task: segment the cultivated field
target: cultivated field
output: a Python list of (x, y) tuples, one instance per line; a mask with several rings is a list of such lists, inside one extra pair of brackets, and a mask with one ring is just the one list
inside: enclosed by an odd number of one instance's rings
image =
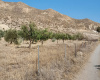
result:
[[(87, 60), (90, 54), (94, 50), (97, 45), (98, 42), (84, 41), (73, 41), (67, 40), (64, 44), (62, 40), (60, 40), (58, 41), (58, 45), (56, 41), (54, 42), (53, 42), (50, 40), (45, 41), (43, 45), (39, 42), (36, 44), (32, 44), (32, 48), (31, 49), (27, 48), (28, 44), (28, 42), (24, 42), (20, 45), (16, 46), (16, 45), (6, 43), (3, 39), (0, 42), (0, 80), (71, 80), (75, 77), (76, 73), (80, 70), (83, 65)], [(40, 75), (37, 74), (38, 68), (38, 44), (39, 46), (39, 50), (40, 56), (39, 63), (39, 67)], [(76, 45), (76, 51), (75, 48), (75, 43)], [(65, 57), (65, 53), (66, 51), (66, 55)], [(76, 52), (76, 56), (75, 54)]]

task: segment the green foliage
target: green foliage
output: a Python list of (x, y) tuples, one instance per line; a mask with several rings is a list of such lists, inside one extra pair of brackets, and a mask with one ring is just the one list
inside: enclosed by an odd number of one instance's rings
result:
[(61, 33), (58, 33), (54, 34), (54, 36), (57, 40), (62, 39), (63, 41), (66, 40), (80, 40), (84, 39), (83, 35), (80, 33), (75, 34), (73, 35)]
[(54, 38), (54, 33), (53, 32), (49, 32), (49, 37), (50, 39)]
[(53, 33), (52, 32), (48, 32), (48, 30), (46, 29), (44, 30), (36, 30), (36, 34), (35, 38), (37, 38), (37, 40), (44, 40), (51, 39), (53, 37)]
[(0, 30), (0, 40), (3, 36), (4, 38), (4, 31)]
[(19, 31), (19, 35), (26, 40), (29, 40), (30, 41), (29, 48), (31, 47), (32, 40), (33, 41), (38, 38), (35, 37), (37, 37), (37, 33), (36, 26), (34, 23), (30, 23), (29, 26), (23, 25), (22, 24), (21, 31)]
[(22, 25), (21, 30), (19, 33), (20, 36), (26, 40), (29, 40), (33, 38), (34, 32), (34, 26), (30, 25), (29, 26), (28, 28), (26, 25)]
[(80, 40), (84, 39), (83, 35), (80, 33), (76, 33), (78, 34), (73, 35), (72, 39), (75, 40)]
[(97, 29), (97, 33), (98, 31), (100, 34), (100, 27), (98, 25)]
[(39, 39), (43, 40), (47, 40), (48, 38), (48, 34), (47, 30), (41, 30), (41, 38)]
[(72, 35), (68, 34), (66, 35), (66, 39), (71, 40), (72, 40)]
[(9, 29), (8, 32), (7, 30), (4, 37), (5, 41), (16, 44), (18, 44), (18, 39), (19, 37), (16, 30)]
[(41, 32), (42, 34), (41, 30), (36, 30), (35, 33), (35, 39), (37, 40), (41, 40), (41, 34), (42, 36)]
[[(82, 34), (78, 33), (74, 35), (67, 34), (61, 33), (57, 33), (49, 32), (47, 29), (43, 30), (36, 29), (36, 25), (34, 23), (30, 23), (29, 26), (24, 25), (22, 26), (21, 31), (18, 32), (18, 33), (22, 38), (26, 40), (30, 40), (30, 44), (32, 40), (33, 41), (37, 41), (38, 40), (43, 42), (43, 41), (48, 39), (52, 39), (52, 41), (55, 41), (57, 38), (57, 43), (59, 39), (62, 39), (64, 43), (64, 40), (74, 40), (78, 39), (79, 40), (83, 39), (83, 38)], [(55, 38), (55, 39), (54, 40), (54, 38)]]
[[(31, 47), (31, 43), (35, 42), (33, 41), (37, 42), (39, 40), (40, 42), (41, 40), (43, 45), (43, 42), (43, 41), (48, 39), (52, 39), (52, 41), (53, 43), (56, 39), (58, 44), (58, 40), (61, 39), (62, 39), (64, 43), (64, 40), (77, 40), (75, 39), (82, 40), (84, 38), (82, 34), (78, 33), (73, 35), (61, 33), (57, 33), (49, 32), (46, 28), (45, 30), (41, 30), (37, 29), (35, 24), (33, 23), (28, 24), (30, 25), (23, 25), (21, 26), (21, 30), (15, 31), (17, 30), (13, 30), (11, 29), (5, 32), (1, 31), (0, 32), (0, 37), (3, 37), (4, 36), (5, 40), (8, 42), (12, 43), (12, 42), (16, 44), (20, 43), (24, 40), (29, 40), (30, 41), (29, 48)], [(3, 35), (5, 34), (5, 36)]]
[(55, 33), (54, 36), (57, 40), (59, 40), (61, 36), (60, 37), (60, 33)]

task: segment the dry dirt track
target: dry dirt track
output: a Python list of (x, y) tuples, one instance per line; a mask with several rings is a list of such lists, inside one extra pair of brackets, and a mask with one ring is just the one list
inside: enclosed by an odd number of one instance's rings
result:
[(77, 78), (73, 80), (100, 80), (100, 45), (99, 45), (91, 56), (89, 60), (85, 65), (83, 68), (76, 77)]

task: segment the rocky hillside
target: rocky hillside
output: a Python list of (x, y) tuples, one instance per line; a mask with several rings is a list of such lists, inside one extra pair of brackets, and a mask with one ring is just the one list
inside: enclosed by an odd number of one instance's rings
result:
[(0, 24), (2, 24), (8, 26), (10, 28), (15, 28), (19, 29), (22, 24), (28, 24), (31, 22), (29, 21), (34, 22), (35, 22), (37, 26), (40, 30), (41, 27), (42, 29), (47, 28), (50, 30), (54, 31), (65, 32), (67, 33), (68, 31), (70, 32), (74, 32), (76, 30), (95, 30), (97, 26), (100, 26), (100, 23), (97, 23), (92, 21), (88, 19), (82, 19), (80, 20), (71, 18), (71, 17), (61, 14), (58, 12), (52, 9), (42, 10), (37, 9), (29, 6), (21, 2), (5, 2), (1, 0), (0, 1)]

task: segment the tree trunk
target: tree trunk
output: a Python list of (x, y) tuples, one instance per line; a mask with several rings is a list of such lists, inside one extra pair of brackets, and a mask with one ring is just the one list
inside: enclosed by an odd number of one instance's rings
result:
[(32, 42), (30, 38), (29, 48), (31, 48), (31, 42)]
[(57, 40), (57, 45), (58, 43), (58, 38)]
[(43, 44), (43, 39), (42, 41), (42, 46)]
[(9, 43), (12, 44), (12, 41)]
[(64, 44), (64, 40), (63, 38), (63, 42)]

